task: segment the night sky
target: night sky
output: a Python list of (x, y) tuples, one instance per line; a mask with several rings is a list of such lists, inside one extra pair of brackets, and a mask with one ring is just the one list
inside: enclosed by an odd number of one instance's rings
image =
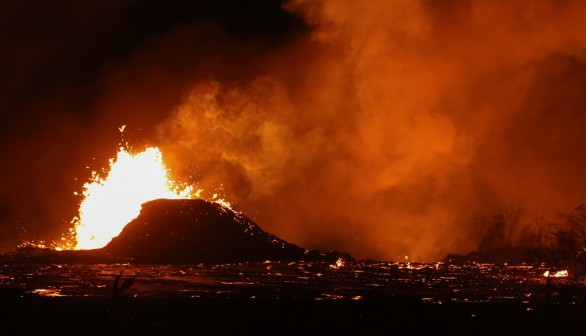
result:
[[(492, 217), (515, 208), (523, 210), (512, 240), (519, 242), (534, 236), (537, 226), (586, 201), (586, 34), (586, 3), (577, 0), (441, 1), (286, 1), (258, 0), (182, 1), (139, 0), (133, 1), (5, 1), (0, 4), (0, 147), (3, 157), (0, 173), (0, 252), (14, 248), (21, 240), (56, 240), (67, 230), (79, 204), (82, 187), (93, 171), (105, 168), (122, 140), (138, 150), (148, 145), (159, 146), (176, 179), (222, 195), (265, 230), (304, 247), (347, 251), (359, 257), (394, 259), (407, 255), (423, 260), (436, 260), (449, 252), (465, 253), (474, 249)], [(123, 136), (117, 128), (126, 125)]]

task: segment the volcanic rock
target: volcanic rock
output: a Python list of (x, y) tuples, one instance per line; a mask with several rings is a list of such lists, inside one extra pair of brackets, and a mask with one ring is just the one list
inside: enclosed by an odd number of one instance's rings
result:
[(326, 254), (308, 251), (265, 232), (247, 217), (219, 204), (197, 199), (183, 199), (179, 200), (159, 199), (142, 204), (141, 214), (127, 225), (119, 236), (114, 238), (103, 250), (112, 256), (130, 258), (137, 262), (156, 263), (192, 263), (196, 262), (213, 263), (277, 260), (281, 261), (327, 259), (335, 258), (337, 253)]
[(21, 246), (10, 252), (0, 255), (0, 264), (86, 264), (109, 263), (122, 263), (127, 262), (126, 258), (112, 257), (100, 249), (90, 250), (56, 250), (52, 248), (39, 247), (35, 246)]

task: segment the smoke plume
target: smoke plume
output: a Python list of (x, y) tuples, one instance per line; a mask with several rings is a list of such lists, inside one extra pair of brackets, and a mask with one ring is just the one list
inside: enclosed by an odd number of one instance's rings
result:
[(586, 5), (579, 1), (403, 1), (375, 2), (298, 0), (287, 2), (285, 9), (303, 18), (311, 30), (283, 48), (265, 54), (250, 65), (258, 70), (255, 77), (239, 83), (209, 79), (197, 81), (170, 118), (158, 127), (158, 137), (174, 168), (191, 167), (189, 174), (205, 189), (221, 188), (228, 198), (268, 230), (306, 247), (342, 249), (361, 257), (396, 259), (406, 255), (419, 260), (435, 260), (450, 252), (466, 252), (474, 249), (472, 217), (502, 212), (512, 205), (521, 205), (528, 216), (564, 210), (586, 200), (586, 176), (582, 172), (585, 162), (583, 141), (586, 122), (586, 69), (584, 63)]

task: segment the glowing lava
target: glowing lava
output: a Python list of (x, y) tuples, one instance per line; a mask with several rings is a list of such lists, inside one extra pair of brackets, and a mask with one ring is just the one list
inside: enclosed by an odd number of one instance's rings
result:
[(93, 249), (103, 247), (114, 237), (120, 234), (125, 225), (138, 216), (141, 209), (141, 204), (154, 199), (165, 198), (169, 199), (190, 198), (195, 196), (191, 187), (180, 187), (170, 178), (159, 148), (151, 147), (139, 153), (133, 155), (121, 147), (115, 159), (110, 159), (110, 170), (105, 178), (101, 178), (95, 171), (91, 182), (85, 184), (83, 194), (84, 198), (79, 207), (79, 214), (72, 222), (74, 226), (72, 234), (75, 240), (74, 249)]
[(553, 277), (557, 278), (564, 277), (568, 277), (569, 275), (568, 271), (566, 270), (561, 270), (554, 273), (550, 273), (550, 271), (545, 271), (543, 275), (545, 277)]

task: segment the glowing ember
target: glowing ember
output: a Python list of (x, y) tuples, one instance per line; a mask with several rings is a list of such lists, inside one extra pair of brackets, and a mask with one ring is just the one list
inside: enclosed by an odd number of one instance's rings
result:
[(338, 258), (334, 265), (330, 265), (330, 268), (337, 269), (338, 269), (344, 266), (345, 265), (345, 261), (341, 258)]
[(550, 273), (549, 269), (548, 271), (545, 271), (543, 275), (545, 277), (554, 277), (558, 278), (563, 277), (568, 277), (569, 275), (568, 271), (566, 270), (561, 270), (554, 273)]
[(154, 199), (163, 198), (171, 199), (188, 198), (195, 196), (191, 187), (180, 188), (169, 178), (167, 169), (162, 160), (162, 154), (158, 148), (151, 147), (140, 153), (132, 154), (121, 148), (115, 159), (110, 159), (110, 170), (105, 178), (102, 178), (94, 172), (93, 181), (85, 184), (83, 194), (84, 198), (79, 207), (79, 216), (72, 221), (74, 225), (73, 234), (75, 240), (74, 249), (92, 249), (104, 247), (111, 239), (119, 234), (127, 223), (138, 216), (141, 208), (141, 204)]

